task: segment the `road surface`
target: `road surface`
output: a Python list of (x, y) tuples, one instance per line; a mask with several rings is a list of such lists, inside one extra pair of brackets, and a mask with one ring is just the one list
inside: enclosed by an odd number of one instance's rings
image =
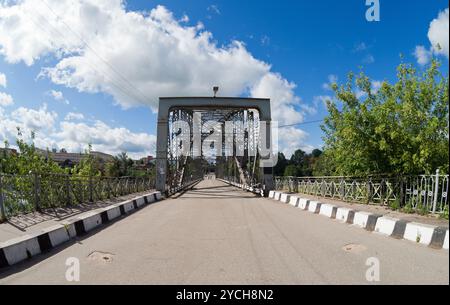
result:
[(374, 256), (380, 263), (380, 284), (449, 284), (449, 252), (445, 250), (435, 250), (403, 240), (397, 240), (360, 229), (274, 201), (257, 197), (215, 180), (205, 180), (179, 198), (165, 200), (146, 207), (129, 216), (83, 238), (0, 273), (0, 284), (77, 284), (66, 280), (66, 260), (72, 256), (80, 261), (80, 284), (356, 284), (373, 284), (366, 280), (367, 260)]

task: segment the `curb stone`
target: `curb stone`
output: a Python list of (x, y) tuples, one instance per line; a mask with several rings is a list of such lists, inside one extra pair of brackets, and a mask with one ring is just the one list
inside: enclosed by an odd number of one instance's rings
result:
[(121, 216), (131, 213), (148, 203), (152, 203), (162, 199), (161, 192), (153, 192), (148, 194), (136, 197), (136, 198), (93, 211), (87, 213), (81, 216), (44, 229), (38, 232), (22, 236), (0, 243), (0, 269), (6, 267), (11, 266), (20, 262), (48, 251), (72, 239), (82, 236), (96, 228), (113, 221)]
[(339, 222), (359, 227), (371, 232), (391, 237), (395, 239), (403, 239), (422, 244), (434, 249), (440, 249), (449, 250), (449, 227), (440, 227), (408, 221), (391, 217), (337, 206), (333, 204), (326, 204), (296, 195), (286, 194), (275, 191), (271, 191), (268, 197), (277, 200), (281, 198), (289, 198), (286, 202), (295, 207), (336, 220)]

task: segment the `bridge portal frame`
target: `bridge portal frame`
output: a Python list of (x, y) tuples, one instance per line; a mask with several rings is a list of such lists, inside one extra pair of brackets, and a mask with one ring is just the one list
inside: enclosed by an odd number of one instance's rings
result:
[[(255, 109), (259, 111), (259, 119), (266, 122), (266, 143), (270, 143), (270, 147), (272, 147), (271, 130), (271, 112), (270, 99), (256, 98), (220, 97), (159, 97), (159, 104), (157, 130), (156, 183), (156, 189), (164, 194), (166, 190), (167, 174), (167, 161), (169, 128), (168, 120), (171, 109), (176, 108), (188, 108), (197, 110), (204, 109), (232, 108)], [(265, 187), (264, 192), (267, 195), (269, 191), (273, 189), (274, 185), (273, 174), (273, 167), (265, 167), (260, 169), (264, 182)]]

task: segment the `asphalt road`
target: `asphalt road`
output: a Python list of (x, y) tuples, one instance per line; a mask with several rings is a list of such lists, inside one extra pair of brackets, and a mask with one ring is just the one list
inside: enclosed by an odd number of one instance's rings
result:
[(11, 268), (0, 274), (0, 284), (75, 284), (66, 280), (66, 261), (70, 256), (80, 260), (80, 283), (85, 284), (355, 284), (374, 284), (366, 280), (367, 258), (376, 257), (380, 263), (380, 284), (449, 284), (449, 251), (435, 250), (403, 240), (396, 240), (360, 229), (271, 200), (259, 198), (215, 180), (205, 180), (179, 198), (162, 201), (146, 207), (123, 219), (85, 237), (25, 263)]

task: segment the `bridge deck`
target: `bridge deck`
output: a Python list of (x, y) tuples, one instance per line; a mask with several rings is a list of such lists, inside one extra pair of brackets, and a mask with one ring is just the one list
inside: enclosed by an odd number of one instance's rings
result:
[[(0, 284), (37, 283), (65, 283), (65, 260), (69, 257), (78, 257), (81, 263), (81, 283), (207, 284), (237, 284), (366, 283), (366, 258), (377, 257), (381, 263), (381, 283), (449, 283), (449, 268), (448, 251), (434, 250), (405, 241), (394, 240), (332, 221), (268, 199), (259, 198), (215, 180), (204, 180), (192, 190), (175, 199), (170, 199), (151, 205), (120, 221), (76, 243), (57, 249), (45, 256), (36, 258), (43, 260), (35, 265), (21, 264), (0, 275)], [(354, 251), (344, 252), (343, 246), (355, 243)], [(111, 258), (106, 262), (101, 258), (106, 255)]]

